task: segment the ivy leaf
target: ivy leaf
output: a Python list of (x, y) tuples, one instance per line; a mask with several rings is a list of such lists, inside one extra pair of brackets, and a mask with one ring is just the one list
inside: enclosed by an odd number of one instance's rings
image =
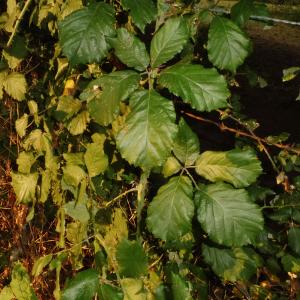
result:
[(124, 277), (139, 278), (147, 273), (148, 264), (147, 257), (141, 244), (137, 241), (128, 241), (127, 239), (123, 239), (119, 244), (117, 248), (116, 257), (118, 263), (119, 271), (120, 275)]
[(76, 11), (69, 15), (62, 21), (59, 24), (59, 38), (63, 53), (67, 56), (73, 66), (74, 65), (80, 63), (89, 63), (100, 62), (107, 54), (111, 46), (106, 42), (106, 37), (111, 37), (114, 35), (115, 13), (112, 6), (102, 2), (95, 3)]
[(67, 127), (67, 128), (72, 135), (77, 135), (81, 134), (85, 131), (90, 120), (89, 115), (90, 114), (86, 111), (82, 111), (73, 118), (69, 123)]
[(171, 274), (172, 290), (173, 300), (180, 300), (184, 299), (187, 300), (191, 300), (193, 299), (190, 293), (190, 290), (188, 285), (184, 279), (178, 274), (176, 274), (172, 272)]
[(21, 101), (25, 99), (25, 94), (27, 89), (27, 85), (25, 77), (22, 73), (12, 72), (6, 76), (4, 81), (3, 84), (4, 89), (7, 93), (9, 95), (13, 98), (19, 101)]
[(86, 147), (86, 152), (84, 156), (85, 163), (87, 167), (90, 178), (96, 176), (105, 171), (108, 165), (108, 160), (107, 156), (104, 152), (104, 148), (105, 136), (103, 135), (98, 134), (98, 139), (96, 142), (88, 144)]
[(13, 293), (15, 298), (19, 300), (36, 300), (38, 299), (34, 293), (33, 289), (32, 289), (29, 276), (26, 269), (25, 268), (22, 264), (18, 262), (14, 266), (12, 273), (12, 280), (10, 284), (10, 287)]
[[(140, 79), (139, 74), (133, 71), (128, 70), (126, 71), (117, 71), (110, 74), (102, 77), (94, 83), (92, 87), (94, 91), (91, 95), (93, 99), (88, 102), (88, 109), (91, 116), (95, 121), (101, 125), (107, 126), (114, 120), (119, 113), (119, 106), (120, 102), (128, 98), (131, 93), (138, 88)], [(97, 89), (101, 86), (102, 90), (101, 94)], [(92, 86), (90, 84), (89, 88)]]
[(288, 234), (288, 244), (291, 249), (296, 253), (299, 255), (300, 255), (300, 228), (293, 227), (289, 229)]
[(62, 300), (90, 300), (96, 294), (99, 284), (99, 275), (97, 271), (93, 269), (87, 269), (87, 270), (77, 273), (75, 277), (69, 281), (68, 285), (67, 286), (62, 293)]
[(140, 71), (144, 71), (149, 64), (150, 59), (144, 43), (139, 40), (135, 35), (131, 33), (125, 28), (121, 28), (117, 30), (117, 38), (111, 40), (111, 44), (115, 49), (115, 53), (118, 58), (125, 64), (129, 67), (132, 67)]
[(98, 295), (100, 299), (105, 300), (112, 300), (110, 299), (119, 300), (123, 300), (123, 295), (122, 291), (118, 288), (117, 287), (106, 284), (101, 284), (98, 290)]
[(256, 273), (257, 269), (261, 264), (260, 258), (253, 249), (249, 248), (220, 249), (207, 246), (208, 245), (203, 245), (202, 249), (202, 253), (204, 257), (205, 262), (210, 265), (212, 269), (217, 275), (221, 277), (225, 280), (233, 281), (234, 282), (240, 280), (248, 280)]
[(15, 123), (16, 131), (21, 138), (25, 136), (26, 134), (26, 130), (28, 126), (28, 116), (25, 112), (22, 117), (16, 120)]
[(169, 18), (164, 24), (155, 34), (151, 42), (150, 53), (151, 61), (151, 65), (153, 68), (158, 67), (163, 64), (170, 60), (173, 56), (181, 51), (186, 43), (189, 37), (189, 33), (188, 28), (186, 21), (183, 17)]
[(130, 10), (130, 16), (131, 16), (133, 20), (135, 25), (144, 33), (145, 26), (150, 23), (156, 18), (156, 14), (157, 14), (156, 8), (152, 0), (122, 0), (121, 3), (124, 8), (128, 10)]
[(170, 179), (167, 184), (164, 185), (159, 189), (157, 194), (152, 201), (149, 206), (147, 214), (147, 225), (150, 231), (157, 237), (165, 241), (172, 241), (178, 239), (191, 230), (191, 224), (194, 213), (194, 204), (192, 200), (193, 192), (193, 188), (192, 184), (188, 178), (183, 176), (178, 176)]
[(181, 119), (179, 123), (178, 129), (178, 133), (174, 143), (173, 151), (175, 155), (185, 166), (189, 166), (193, 164), (196, 160), (199, 154), (200, 148), (200, 146), (199, 141), (197, 136), (191, 129), (187, 124), (184, 119)]
[(216, 66), (221, 69), (225, 69), (235, 73), (236, 69), (242, 64), (249, 53), (251, 48), (251, 44), (249, 39), (237, 25), (231, 21), (225, 18), (221, 17), (215, 17), (212, 22), (210, 26), (208, 37), (208, 45), (207, 45), (209, 60)]
[(263, 229), (263, 217), (261, 211), (258, 206), (251, 201), (247, 193), (244, 189), (233, 189), (230, 185), (220, 182), (215, 184), (207, 185), (203, 189), (198, 191), (196, 195), (196, 203), (198, 203), (197, 217), (204, 230), (208, 233), (210, 239), (220, 244), (228, 246), (242, 246), (246, 244), (254, 243), (257, 236)]
[(35, 195), (38, 178), (39, 177), (38, 173), (26, 174), (24, 174), (12, 172), (11, 174), (12, 180), (12, 185), (17, 198), (17, 202), (20, 203), (24, 203), (24, 204), (32, 202), (36, 199)]
[(163, 71), (159, 78), (159, 82), (162, 86), (166, 87), (174, 94), (181, 97), (185, 102), (190, 103), (192, 107), (200, 111), (210, 111), (227, 106), (227, 102), (226, 100), (230, 94), (227, 85), (226, 81), (223, 76), (218, 73), (215, 68), (207, 69), (199, 65), (183, 64), (177, 64)]
[(45, 267), (51, 262), (53, 256), (54, 255), (50, 254), (39, 258), (35, 261), (31, 272), (34, 277), (36, 277), (40, 275)]
[(123, 127), (117, 137), (117, 145), (122, 155), (128, 162), (141, 167), (144, 169), (150, 169), (154, 167), (161, 166), (170, 153), (172, 148), (174, 138), (176, 134), (177, 128), (175, 124), (175, 112), (172, 103), (165, 98), (161, 96), (156, 92), (152, 90), (143, 90), (134, 93), (130, 100), (131, 111)]
[(223, 152), (215, 151), (206, 151), (200, 155), (196, 162), (196, 172), (200, 175), (209, 180), (213, 182), (220, 181), (224, 181), (228, 182), (232, 184), (237, 188), (249, 186), (251, 183), (255, 182), (257, 178), (262, 172), (261, 164), (252, 150), (245, 150), (235, 149), (228, 151)]

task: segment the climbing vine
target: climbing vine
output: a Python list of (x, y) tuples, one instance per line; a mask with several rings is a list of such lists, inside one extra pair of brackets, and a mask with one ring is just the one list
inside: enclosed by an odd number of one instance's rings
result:
[[(236, 84), (235, 75), (252, 51), (252, 44), (244, 28), (252, 14), (266, 16), (268, 12), (265, 5), (246, 0), (241, 0), (232, 7), (230, 16), (216, 14), (215, 4), (196, 1), (132, 0), (108, 1), (58, 0), (28, 1), (7, 0), (0, 24), (1, 31), (0, 94), (2, 109), (13, 108), (14, 144), (10, 146), (15, 158), (10, 176), (17, 203), (28, 207), (25, 224), (42, 224), (45, 231), (50, 224), (54, 242), (25, 266), (21, 258), (11, 262), (11, 275), (0, 293), (0, 299), (37, 299), (38, 287), (30, 285), (42, 277), (54, 278), (51, 293), (55, 299), (144, 299), (207, 299), (217, 294), (221, 286), (224, 298), (255, 299), (284, 299), (296, 293), (294, 286), (300, 271), (300, 212), (299, 208), (300, 178), (300, 148), (286, 143), (286, 136), (260, 137), (255, 133), (257, 123), (241, 113), (232, 87)], [(235, 145), (225, 151), (202, 150), (201, 140), (189, 125), (190, 119), (211, 124), (236, 135)], [(277, 180), (278, 188), (274, 191), (262, 184), (265, 163), (272, 171), (272, 179)]]

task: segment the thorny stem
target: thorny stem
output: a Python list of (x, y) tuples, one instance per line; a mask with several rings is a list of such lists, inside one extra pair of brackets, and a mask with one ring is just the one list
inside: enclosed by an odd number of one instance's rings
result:
[(300, 155), (300, 149), (294, 148), (289, 145), (277, 143), (273, 143), (268, 141), (264, 138), (259, 137), (255, 134), (253, 135), (249, 133), (236, 129), (227, 126), (223, 123), (219, 123), (199, 116), (197, 116), (191, 113), (183, 111), (180, 112), (196, 120), (215, 125), (223, 131), (228, 131), (233, 133), (239, 136), (244, 136), (265, 144), (279, 148), (295, 154)]
[(19, 27), (20, 23), (32, 0), (27, 0), (17, 20), (14, 27), (10, 37), (7, 43), (7, 47), (10, 47), (13, 41), (15, 35), (16, 35), (18, 27)]

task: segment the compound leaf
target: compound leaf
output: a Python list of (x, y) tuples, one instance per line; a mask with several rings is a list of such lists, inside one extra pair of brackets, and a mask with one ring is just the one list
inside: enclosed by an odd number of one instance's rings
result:
[[(92, 99), (88, 102), (88, 106), (89, 112), (92, 118), (98, 123), (105, 126), (109, 125), (116, 117), (119, 113), (119, 106), (120, 102), (126, 99), (132, 92), (138, 88), (140, 79), (139, 74), (133, 71), (128, 70), (126, 71), (117, 71), (112, 73), (92, 82), (86, 92), (89, 92)], [(99, 90), (99, 85), (103, 91), (101, 93)]]
[(183, 17), (169, 18), (165, 23), (155, 34), (151, 42), (150, 53), (151, 61), (151, 65), (153, 68), (157, 67), (171, 59), (175, 54), (180, 52), (187, 41), (189, 37), (189, 33), (186, 21)]
[(226, 280), (232, 281), (243, 280), (248, 280), (256, 273), (257, 269), (261, 264), (259, 256), (250, 248), (219, 249), (203, 245), (202, 249), (202, 253), (204, 257), (205, 262), (210, 265), (213, 271), (219, 276)]
[(150, 204), (147, 214), (147, 225), (151, 232), (157, 237), (165, 241), (172, 241), (178, 239), (191, 230), (191, 223), (194, 212), (194, 204), (192, 199), (193, 193), (193, 187), (191, 181), (186, 177), (182, 176), (178, 176), (170, 179), (167, 184), (164, 185), (159, 189), (157, 194)]
[(206, 151), (200, 155), (196, 162), (196, 172), (200, 175), (209, 180), (213, 182), (220, 181), (224, 181), (228, 182), (232, 184), (237, 188), (250, 186), (249, 185), (256, 181), (257, 177), (261, 174), (262, 170), (260, 162), (257, 158), (255, 154), (252, 150), (245, 150), (236, 149), (228, 151), (223, 152), (213, 151)]
[(235, 72), (237, 68), (242, 64), (249, 53), (251, 48), (251, 44), (249, 39), (237, 25), (231, 21), (225, 18), (221, 17), (215, 17), (212, 22), (210, 26), (208, 37), (208, 43), (207, 47), (209, 59), (214, 65), (221, 69), (225, 69), (230, 71)]
[(170, 153), (172, 148), (174, 138), (177, 131), (177, 127), (175, 124), (175, 112), (172, 103), (165, 98), (161, 96), (156, 92), (152, 90), (149, 91), (143, 90), (134, 93), (130, 100), (131, 111), (123, 127), (117, 137), (117, 145), (122, 155), (128, 162), (141, 167), (144, 169), (150, 169), (154, 167), (162, 165)]
[(62, 300), (90, 300), (94, 296), (97, 291), (99, 284), (99, 275), (97, 271), (93, 269), (90, 269), (77, 273), (75, 277), (69, 281), (68, 285), (62, 293)]
[(144, 71), (149, 64), (150, 59), (144, 43), (139, 40), (135, 35), (131, 33), (125, 28), (120, 28), (117, 32), (117, 38), (111, 40), (111, 43), (115, 50), (115, 53), (120, 60), (129, 67), (132, 67), (140, 71)]
[(185, 121), (184, 119), (181, 119), (179, 123), (177, 136), (176, 136), (174, 144), (173, 151), (175, 155), (185, 166), (189, 166), (193, 164), (196, 160), (198, 156), (200, 150), (200, 146), (199, 141), (197, 136), (188, 125)]
[(230, 94), (227, 85), (226, 81), (223, 76), (218, 73), (215, 68), (207, 69), (199, 65), (186, 64), (177, 64), (163, 71), (159, 78), (159, 83), (163, 86), (168, 88), (174, 94), (181, 97), (185, 102), (190, 103), (192, 107), (200, 111), (210, 111), (227, 106), (226, 100)]
[(60, 42), (63, 52), (68, 58), (72, 65), (80, 63), (87, 63), (100, 62), (107, 54), (110, 46), (106, 40), (106, 37), (111, 37), (115, 34), (114, 27), (115, 19), (114, 15), (115, 15), (113, 7), (103, 2), (99, 2), (83, 8), (72, 13), (59, 23), (59, 36)]
[(219, 183), (208, 185), (197, 192), (196, 199), (198, 206), (197, 217), (204, 230), (208, 233), (210, 239), (222, 245), (239, 247), (250, 243), (254, 243), (256, 236), (263, 230), (263, 217), (261, 211), (258, 206), (251, 201), (247, 193), (244, 189), (233, 189), (230, 185), (220, 182)]
[(119, 244), (117, 248), (116, 257), (118, 263), (119, 271), (120, 275), (124, 277), (135, 278), (139, 278), (147, 273), (148, 264), (147, 257), (141, 244), (137, 241), (128, 241), (127, 239), (123, 239)]
[(152, 0), (122, 0), (121, 3), (124, 8), (128, 10), (130, 10), (130, 15), (132, 18), (135, 25), (144, 33), (145, 26), (150, 23), (155, 19), (157, 13), (156, 8)]

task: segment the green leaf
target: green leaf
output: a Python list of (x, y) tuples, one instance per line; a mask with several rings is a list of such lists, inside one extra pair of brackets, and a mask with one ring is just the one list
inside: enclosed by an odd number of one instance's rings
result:
[(9, 95), (13, 98), (19, 101), (21, 101), (25, 99), (25, 94), (27, 89), (27, 85), (25, 77), (22, 73), (13, 72), (6, 76), (4, 81), (3, 84), (4, 89), (7, 93)]
[(189, 37), (189, 33), (186, 21), (183, 17), (169, 18), (164, 24), (155, 34), (151, 42), (150, 53), (151, 61), (151, 65), (153, 68), (158, 67), (173, 58), (175, 54), (181, 52)]
[(227, 85), (226, 81), (223, 76), (218, 73), (216, 69), (206, 69), (200, 65), (182, 64), (177, 64), (163, 71), (159, 78), (159, 82), (162, 86), (166, 87), (174, 94), (181, 97), (185, 102), (190, 103), (192, 107), (200, 111), (209, 111), (228, 106), (226, 100), (230, 94)]
[(133, 94), (130, 100), (131, 111), (127, 118), (125, 123), (122, 129), (117, 136), (117, 145), (121, 154), (128, 162), (141, 167), (144, 169), (150, 169), (154, 167), (161, 166), (171, 152), (173, 141), (177, 131), (177, 127), (175, 124), (175, 111), (172, 103), (165, 98), (161, 96), (156, 92), (152, 90), (149, 91), (143, 90)]
[(202, 249), (202, 253), (204, 257), (205, 262), (210, 265), (213, 271), (219, 276), (226, 280), (232, 281), (234, 282), (240, 280), (248, 280), (256, 273), (257, 269), (261, 264), (259, 256), (250, 248), (219, 249), (203, 245)]
[(34, 293), (33, 289), (32, 289), (29, 276), (26, 269), (25, 268), (20, 262), (17, 262), (14, 266), (12, 273), (12, 280), (10, 284), (10, 286), (15, 298), (19, 300), (36, 300), (38, 299)]
[(291, 67), (283, 70), (283, 74), (282, 81), (284, 82), (289, 81), (293, 79), (298, 75), (300, 74), (300, 67)]
[(41, 185), (41, 189), (39, 202), (41, 203), (45, 203), (47, 201), (51, 186), (51, 172), (48, 170), (46, 170), (41, 172), (42, 180)]
[(192, 200), (193, 192), (193, 188), (192, 184), (188, 178), (183, 176), (178, 176), (170, 179), (167, 184), (164, 185), (159, 189), (157, 194), (152, 201), (149, 206), (147, 214), (147, 225), (150, 231), (157, 237), (165, 241), (177, 240), (185, 234), (191, 231), (191, 224), (194, 213), (194, 204)]
[(162, 173), (164, 176), (165, 177), (169, 177), (175, 174), (181, 170), (182, 168), (181, 164), (179, 162), (175, 157), (171, 156), (172, 157), (168, 157), (168, 158), (164, 164), (163, 167)]
[(125, 28), (120, 28), (117, 32), (117, 38), (111, 40), (111, 44), (115, 49), (115, 53), (118, 58), (125, 64), (129, 67), (132, 67), (140, 71), (144, 71), (149, 64), (150, 59), (144, 43), (139, 40), (135, 35), (131, 33)]
[(108, 53), (110, 46), (106, 41), (106, 37), (112, 37), (114, 34), (115, 14), (112, 6), (102, 2), (99, 2), (83, 8), (74, 12), (66, 17), (64, 20), (59, 23), (59, 34), (60, 44), (64, 53), (73, 65), (80, 63), (87, 63), (100, 62)]
[(247, 193), (244, 189), (234, 189), (229, 185), (221, 182), (216, 184), (206, 185), (203, 189), (198, 191), (196, 195), (196, 203), (198, 203), (197, 217), (204, 230), (208, 233), (210, 239), (220, 244), (228, 246), (242, 246), (250, 243), (254, 243), (256, 237), (263, 229), (263, 217), (261, 211), (258, 206), (251, 201)]
[(296, 253), (299, 255), (300, 255), (300, 228), (293, 227), (289, 229), (288, 234), (288, 244), (291, 249)]
[(138, 279), (126, 278), (120, 280), (120, 282), (124, 293), (124, 297), (123, 300), (148, 300), (147, 295), (143, 285), (143, 281)]
[(18, 165), (18, 172), (26, 174), (29, 174), (30, 172), (31, 166), (34, 164), (35, 160), (34, 156), (32, 152), (27, 152), (24, 151), (20, 152), (16, 161)]
[(196, 160), (199, 154), (200, 148), (200, 146), (199, 141), (197, 136), (188, 125), (185, 121), (184, 119), (181, 119), (179, 123), (178, 129), (178, 133), (175, 139), (174, 148), (173, 146), (173, 151), (175, 155), (185, 166), (189, 166), (193, 164)]
[(45, 267), (51, 262), (53, 256), (54, 255), (50, 254), (39, 258), (35, 261), (31, 272), (34, 277), (36, 277), (40, 275)]
[(72, 186), (76, 187), (80, 186), (79, 185), (86, 176), (86, 174), (82, 168), (76, 165), (68, 164), (63, 168), (63, 178), (65, 183)]
[(12, 289), (8, 286), (6, 286), (1, 290), (0, 295), (0, 299), (3, 300), (10, 300), (15, 299), (15, 294), (14, 296)]
[(231, 9), (231, 17), (234, 22), (241, 27), (244, 27), (253, 12), (254, 8), (254, 5), (253, 0), (241, 0), (235, 4)]
[(118, 288), (107, 284), (101, 284), (98, 290), (98, 295), (101, 300), (123, 300), (123, 295), (122, 291)]
[(35, 195), (38, 178), (39, 177), (38, 173), (26, 174), (24, 174), (12, 172), (11, 174), (12, 180), (12, 185), (17, 198), (17, 203), (27, 203), (34, 202), (36, 198)]
[(58, 104), (56, 110), (64, 113), (65, 115), (64, 119), (68, 119), (70, 118), (80, 111), (82, 104), (80, 100), (76, 99), (71, 96), (63, 96), (59, 98)]
[(209, 180), (213, 182), (220, 181), (224, 181), (228, 182), (232, 184), (237, 188), (249, 186), (251, 183), (255, 182), (257, 178), (262, 172), (261, 164), (252, 150), (245, 150), (235, 149), (228, 151), (224, 152), (212, 151), (206, 151), (200, 155), (196, 162), (196, 172), (200, 175)]
[(82, 111), (71, 120), (67, 127), (69, 131), (72, 135), (77, 135), (81, 134), (85, 131), (90, 120), (89, 115), (90, 114), (86, 111)]
[[(140, 78), (139, 74), (133, 71), (128, 70), (126, 71), (119, 71), (113, 72), (108, 75), (102, 77), (89, 85), (89, 90), (92, 86), (93, 91), (91, 95), (92, 100), (88, 102), (88, 109), (91, 116), (95, 121), (101, 125), (107, 126), (116, 118), (119, 113), (119, 103), (129, 97), (132, 92), (138, 88)], [(99, 85), (101, 88), (103, 92), (99, 93)]]
[(242, 64), (249, 53), (251, 48), (251, 44), (250, 41), (243, 31), (234, 23), (226, 18), (220, 17), (215, 17), (212, 22), (210, 26), (208, 37), (208, 45), (207, 45), (209, 60), (216, 66), (221, 69), (225, 69), (230, 71), (234, 73), (238, 67)]
[(300, 273), (300, 258), (293, 256), (289, 254), (285, 254), (281, 259), (281, 262), (283, 266), (285, 271), (287, 272)]
[(156, 8), (152, 0), (121, 0), (121, 4), (125, 9), (130, 10), (130, 16), (131, 16), (135, 24), (144, 34), (145, 26), (151, 22), (155, 19), (157, 13)]
[(84, 157), (84, 153), (82, 152), (78, 152), (76, 153), (63, 153), (63, 157), (66, 162), (71, 165), (85, 166)]
[(176, 274), (172, 272), (171, 274), (172, 290), (173, 300), (183, 300), (183, 299), (187, 300), (191, 300), (193, 299), (190, 293), (190, 290), (188, 285), (184, 279), (178, 274)]
[(139, 278), (147, 273), (148, 264), (147, 257), (141, 244), (137, 241), (128, 241), (127, 239), (123, 239), (118, 245), (116, 254), (116, 258), (118, 263), (118, 269), (121, 277)]
[(87, 270), (77, 273), (76, 276), (69, 281), (67, 286), (62, 293), (62, 300), (91, 300), (94, 295), (96, 294), (99, 284), (99, 275), (97, 271), (93, 269), (87, 269)]
[(108, 165), (108, 158), (104, 151), (103, 147), (104, 147), (105, 136), (103, 134), (103, 140), (99, 142), (100, 141), (92, 143), (91, 143), (86, 146), (86, 152), (84, 156), (85, 163), (87, 167), (90, 178), (96, 176), (105, 171)]
[(74, 219), (79, 221), (82, 223), (87, 223), (90, 218), (90, 217), (86, 204), (81, 203), (77, 203), (74, 201), (69, 201), (69, 202), (63, 205), (63, 207), (65, 211), (65, 213)]
[(25, 136), (26, 134), (26, 130), (28, 126), (28, 116), (25, 112), (22, 117), (16, 120), (15, 123), (16, 130), (18, 134), (21, 138)]

